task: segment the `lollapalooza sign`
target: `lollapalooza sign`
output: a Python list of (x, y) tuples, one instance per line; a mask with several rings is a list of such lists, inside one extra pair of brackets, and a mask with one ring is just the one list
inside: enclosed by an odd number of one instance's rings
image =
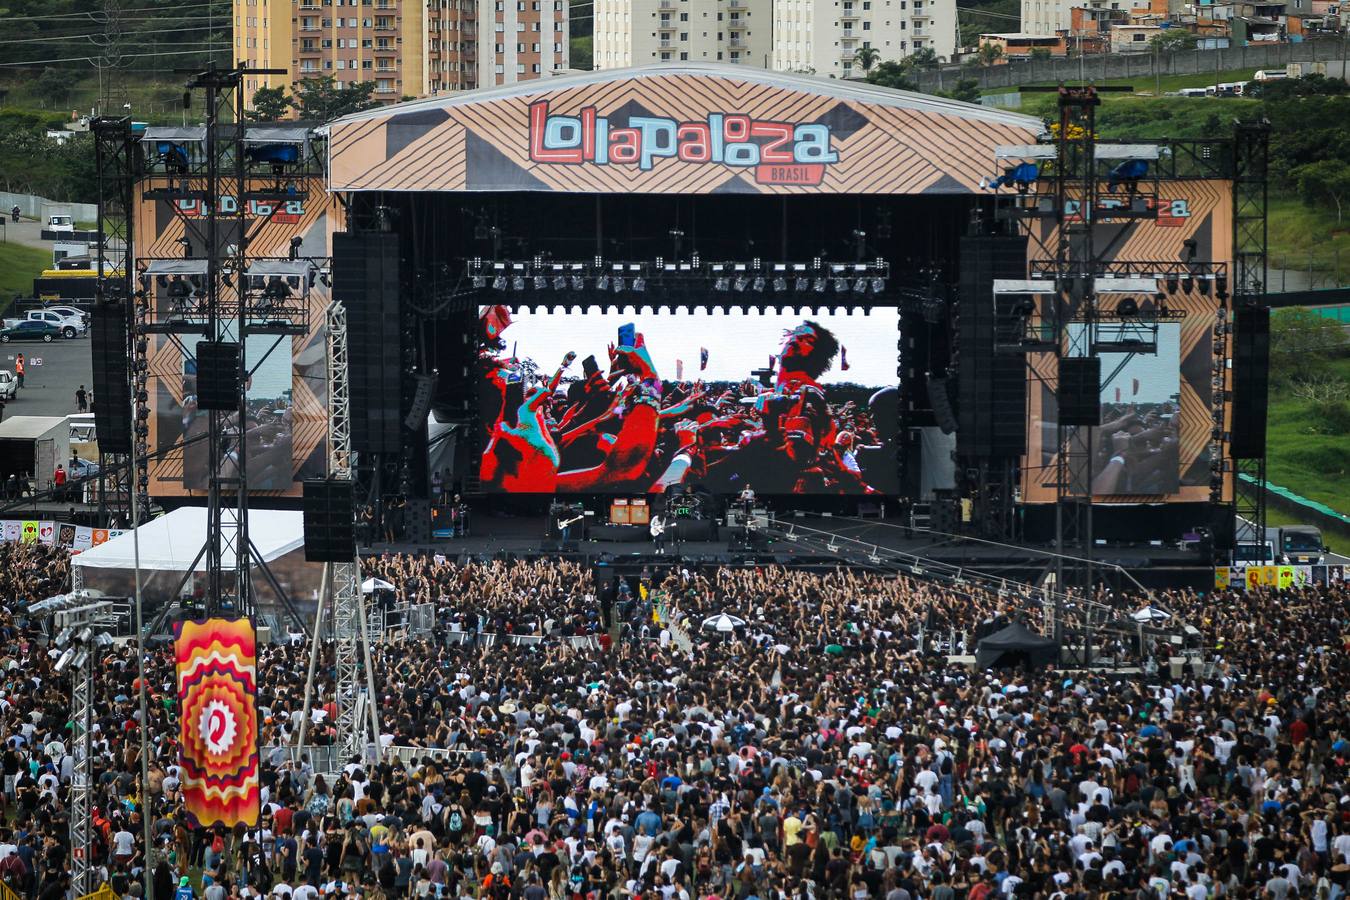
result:
[(796, 123), (760, 120), (741, 114), (711, 113), (701, 121), (680, 121), (668, 117), (630, 116), (625, 127), (613, 127), (608, 117), (598, 115), (595, 106), (584, 107), (576, 116), (550, 114), (549, 100), (542, 100), (530, 105), (529, 156), (534, 163), (551, 165), (635, 165), (640, 171), (651, 171), (661, 158), (694, 165), (717, 165), (750, 170), (758, 184), (818, 186), (828, 165), (839, 161), (839, 153), (831, 148), (830, 127), (820, 123)]

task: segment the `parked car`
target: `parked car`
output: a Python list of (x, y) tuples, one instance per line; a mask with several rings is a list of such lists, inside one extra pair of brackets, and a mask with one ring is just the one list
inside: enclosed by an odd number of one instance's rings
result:
[(61, 335), (61, 328), (48, 322), (27, 320), (19, 322), (13, 326), (0, 329), (0, 342), (41, 340), (49, 343), (56, 337)]
[(98, 463), (77, 458), (73, 458), (68, 464), (67, 470), (69, 479), (80, 479), (96, 475), (99, 471), (99, 467)]
[(72, 319), (78, 319), (86, 330), (89, 327), (91, 319), (91, 313), (88, 309), (83, 309), (72, 306), (59, 305), (61, 306), (48, 306), (43, 308), (43, 312), (51, 312)]
[(11, 371), (5, 370), (0, 370), (0, 401), (11, 401), (16, 398), (18, 382), (16, 377)]
[(65, 315), (49, 309), (31, 310), (23, 317), (3, 320), (5, 327), (11, 327), (26, 321), (37, 322), (42, 322), (53, 325), (59, 335), (68, 338), (75, 338), (87, 329), (87, 325), (79, 315)]

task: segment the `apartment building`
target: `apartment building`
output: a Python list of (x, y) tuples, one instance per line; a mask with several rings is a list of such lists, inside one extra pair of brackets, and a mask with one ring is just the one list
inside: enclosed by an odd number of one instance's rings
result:
[(331, 76), (341, 85), (374, 80), (376, 99), (389, 102), (441, 92), (513, 83), (538, 77), (568, 66), (568, 0), (365, 0), (234, 0), (234, 60), (254, 68), (285, 68), (289, 74), (246, 78), (245, 88), (249, 98), (260, 86), (290, 86), (304, 77)]
[(940, 57), (951, 57), (956, 47), (956, 12), (954, 0), (595, 0), (594, 65), (598, 70), (666, 61), (721, 61), (785, 71), (797, 71), (844, 78), (860, 75), (855, 56), (862, 47), (876, 48), (882, 60), (897, 60), (921, 48), (932, 48)]

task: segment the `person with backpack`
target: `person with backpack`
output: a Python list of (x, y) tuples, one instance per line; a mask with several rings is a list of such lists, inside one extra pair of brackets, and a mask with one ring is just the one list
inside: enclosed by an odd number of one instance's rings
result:
[(505, 872), (505, 868), (501, 862), (494, 862), (489, 873), (482, 882), (482, 896), (499, 900), (503, 900), (512, 896), (513, 885), (510, 875)]

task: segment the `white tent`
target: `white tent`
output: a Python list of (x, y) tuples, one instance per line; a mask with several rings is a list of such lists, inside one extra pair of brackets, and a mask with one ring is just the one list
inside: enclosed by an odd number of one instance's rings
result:
[(745, 625), (745, 621), (741, 618), (725, 613), (710, 617), (704, 620), (701, 627), (706, 630), (714, 630), (720, 633), (730, 633), (737, 627)]
[(1154, 606), (1147, 606), (1131, 614), (1131, 618), (1137, 622), (1146, 624), (1152, 622), (1159, 621), (1163, 621), (1171, 618), (1171, 613), (1161, 608)]
[(372, 577), (367, 579), (362, 583), (361, 588), (363, 594), (371, 594), (378, 590), (395, 590), (395, 586), (384, 580)]
[[(206, 571), (205, 558), (196, 559), (206, 542), (208, 511), (202, 507), (182, 507), (140, 526), (140, 564), (143, 569), (184, 572), (192, 567), (197, 571)], [(270, 562), (304, 546), (303, 515), (300, 511), (251, 510), (248, 519), (249, 539), (265, 561)], [(87, 569), (130, 569), (134, 567), (133, 534), (129, 531), (105, 543), (78, 554), (72, 561), (74, 566)], [(227, 546), (223, 553), (222, 565), (228, 569), (235, 565), (234, 553)]]

